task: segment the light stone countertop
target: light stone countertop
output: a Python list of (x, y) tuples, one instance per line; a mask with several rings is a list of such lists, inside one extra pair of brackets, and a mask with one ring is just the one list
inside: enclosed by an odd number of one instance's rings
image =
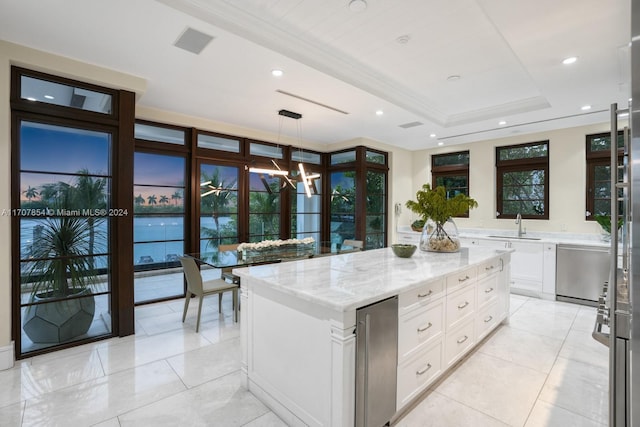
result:
[[(559, 244), (571, 244), (589, 246), (606, 247), (610, 247), (610, 242), (604, 241), (601, 234), (556, 232), (541, 232), (529, 231), (524, 235), (525, 239), (517, 239), (517, 229), (510, 230), (505, 229), (467, 228), (458, 227), (460, 238), (474, 238), (493, 239), (497, 240), (502, 239), (510, 239), (536, 242)], [(414, 231), (408, 226), (399, 226), (397, 232), (421, 234)]]
[(259, 281), (255, 286), (266, 286), (339, 312), (347, 312), (418, 287), (425, 282), (445, 276), (470, 266), (477, 265), (511, 250), (497, 250), (489, 248), (475, 247), (463, 248), (458, 253), (440, 253), (416, 251), (411, 258), (400, 258), (394, 255), (391, 248), (386, 248), (321, 257), (302, 260), (239, 268), (233, 270), (241, 279), (241, 283), (246, 284), (249, 278)]

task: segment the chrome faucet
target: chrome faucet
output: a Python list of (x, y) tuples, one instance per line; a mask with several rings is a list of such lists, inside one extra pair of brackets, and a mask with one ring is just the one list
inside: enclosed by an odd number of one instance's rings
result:
[(517, 233), (518, 238), (520, 238), (524, 235), (522, 234), (526, 234), (526, 228), (524, 232), (523, 233), (522, 226), (522, 217), (520, 213), (517, 213), (516, 219), (515, 222), (518, 226), (518, 235)]

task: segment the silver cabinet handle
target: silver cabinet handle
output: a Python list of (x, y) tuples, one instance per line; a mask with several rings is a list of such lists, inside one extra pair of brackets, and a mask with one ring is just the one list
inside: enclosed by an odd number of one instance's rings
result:
[(469, 303), (470, 302), (466, 301), (464, 303), (457, 306), (459, 308), (457, 309), (462, 309), (469, 305)]
[(420, 294), (419, 292), (418, 296), (417, 294), (418, 298), (424, 298), (429, 296), (432, 295), (433, 291), (431, 289), (425, 294)]
[(417, 376), (418, 375), (422, 375), (428, 371), (432, 366), (431, 364), (427, 364), (427, 365), (424, 369), (416, 371)]
[(432, 323), (430, 322), (429, 321), (428, 325), (422, 328), (417, 328), (417, 332), (420, 333), (425, 331), (432, 327)]
[(492, 264), (491, 266), (485, 267), (485, 270), (488, 271), (489, 271), (495, 268)]
[(488, 294), (489, 293), (490, 293), (495, 289), (491, 287), (491, 288), (484, 289), (486, 290), (484, 292)]
[(463, 282), (470, 279), (471, 278), (467, 275), (463, 278), (458, 278), (458, 280), (459, 282)]
[(464, 337), (457, 340), (457, 343), (460, 344), (465, 342), (468, 338), (469, 337), (465, 335)]
[(484, 319), (485, 324), (486, 323), (490, 322), (493, 318), (490, 314), (490, 316), (488, 318)]

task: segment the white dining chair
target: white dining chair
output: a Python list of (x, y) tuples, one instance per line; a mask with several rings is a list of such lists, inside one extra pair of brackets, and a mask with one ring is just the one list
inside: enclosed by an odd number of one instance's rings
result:
[(187, 289), (183, 313), (182, 322), (185, 322), (188, 306), (193, 295), (199, 297), (199, 305), (197, 314), (196, 333), (199, 329), (203, 300), (206, 295), (219, 294), (219, 313), (222, 313), (222, 294), (228, 291), (232, 291), (232, 296), (234, 312), (234, 321), (238, 322), (238, 293), (239, 285), (236, 283), (231, 283), (221, 278), (211, 280), (203, 281), (201, 273), (194, 258), (185, 256), (179, 258), (182, 265), (187, 282)]

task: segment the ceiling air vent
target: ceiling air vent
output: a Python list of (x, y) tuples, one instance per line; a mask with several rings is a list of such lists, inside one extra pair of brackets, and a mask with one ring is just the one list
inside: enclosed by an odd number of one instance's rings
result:
[(398, 126), (404, 129), (406, 129), (423, 125), (423, 123), (418, 121), (413, 122), (407, 123)]
[(195, 54), (200, 54), (205, 47), (212, 41), (214, 37), (191, 28), (187, 27), (184, 32), (180, 35), (174, 44), (177, 47), (185, 50)]

